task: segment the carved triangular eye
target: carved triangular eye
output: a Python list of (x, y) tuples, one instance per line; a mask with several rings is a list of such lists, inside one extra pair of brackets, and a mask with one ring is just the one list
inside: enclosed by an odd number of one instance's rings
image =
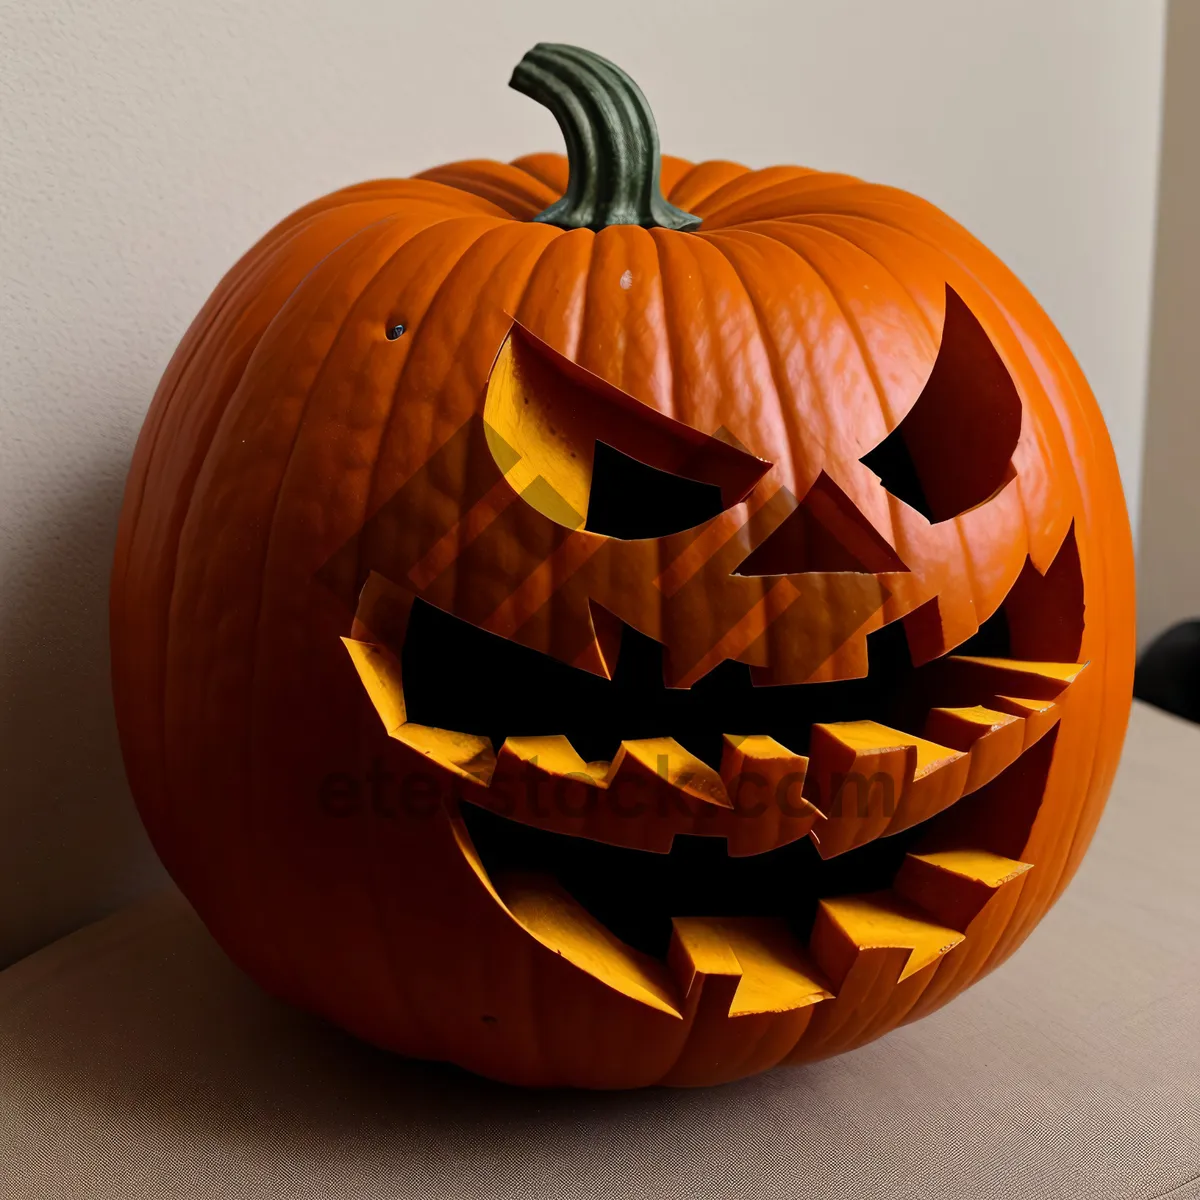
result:
[(860, 460), (880, 478), (886, 490), (934, 523), (947, 521), (988, 500), (1016, 475), (1011, 461), (1021, 433), (1022, 405), (1012, 378), (986, 332), (961, 298), (947, 285), (945, 318), (941, 344), (932, 372), (917, 402), (890, 435)]
[(907, 570), (894, 550), (858, 510), (856, 506), (826, 474), (822, 473), (801, 502), (735, 570), (735, 574), (760, 576), (824, 572), (851, 572), (877, 574)]
[(721, 436), (709, 435), (661, 413), (573, 363), (516, 324), (502, 346), (489, 378), (484, 411), (485, 432), (493, 459), (511, 485), (529, 505), (561, 525), (622, 538), (660, 537), (699, 524), (742, 500), (772, 465)]

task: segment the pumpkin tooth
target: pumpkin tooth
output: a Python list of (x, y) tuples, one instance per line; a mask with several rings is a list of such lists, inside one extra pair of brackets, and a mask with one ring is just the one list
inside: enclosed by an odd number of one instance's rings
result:
[(552, 877), (540, 873), (502, 872), (491, 881), (504, 907), (523, 929), (549, 950), (621, 994), (678, 1019), (683, 1015), (676, 997), (677, 989), (667, 968), (657, 960), (625, 944), (594, 917)]
[(344, 636), (342, 640), (367, 694), (389, 735), (406, 723), (407, 715), (399, 661), (393, 653), (383, 645)]
[(621, 796), (609, 789), (610, 762), (585, 762), (565, 735), (507, 737), (497, 756), (497, 766), (486, 796), (477, 797), (477, 802), (507, 817), (559, 834), (590, 837), (615, 845), (661, 853), (669, 851), (673, 834), (667, 823), (657, 818), (653, 806), (643, 802), (641, 810), (621, 804)]
[(782, 920), (771, 918), (686, 918), (674, 918), (667, 963), (689, 1005), (699, 1002), (722, 1018), (791, 1011), (807, 1007), (833, 997), (820, 973)]
[(677, 831), (716, 836), (728, 834), (732, 810), (724, 785), (718, 773), (669, 737), (624, 741), (612, 762), (586, 763), (564, 735), (507, 738), (501, 749), (487, 795), (472, 798), (505, 816), (555, 832), (588, 837), (613, 845), (666, 854)]
[(970, 849), (952, 849), (925, 853), (908, 853), (894, 882), (894, 891), (940, 922), (963, 932), (995, 894), (1031, 869), (1032, 865), (984, 850)]
[(991, 691), (1042, 700), (1059, 700), (1070, 686), (1087, 668), (1088, 663), (1060, 663), (971, 656), (950, 656), (943, 660), (945, 670), (951, 679), (960, 680), (972, 687), (974, 696)]
[[(670, 1071), (660, 1082), (674, 1087), (737, 1078), (749, 1072), (770, 1068), (787, 1055), (809, 1025), (816, 1007), (833, 996), (824, 979), (782, 921), (768, 918), (675, 918), (667, 961), (681, 994), (685, 1021), (690, 1023), (687, 1039)], [(746, 1037), (748, 1022), (754, 1037)]]
[[(624, 741), (613, 758), (605, 783), (610, 799), (607, 806), (616, 816), (628, 815), (632, 803), (669, 829), (700, 834), (724, 834), (732, 806), (719, 774), (672, 738), (638, 738)], [(690, 817), (695, 826), (690, 830), (679, 830), (680, 818)]]
[(972, 793), (994, 778), (1025, 750), (1025, 721), (1019, 716), (981, 706), (959, 708), (934, 708), (928, 715), (923, 732), (930, 739), (970, 755), (970, 764), (963, 794)]
[(1024, 740), (1023, 749), (1028, 749), (1057, 724), (1061, 714), (1061, 708), (1057, 701), (1030, 699), (1000, 695), (996, 695), (990, 702), (997, 710), (1020, 717), (1024, 722)]
[(733, 808), (726, 835), (728, 853), (734, 857), (756, 854), (788, 844), (808, 835), (820, 811), (802, 795), (809, 762), (807, 757), (796, 754), (771, 737), (761, 735), (737, 736), (726, 734), (724, 738), (720, 774)]
[[(855, 993), (853, 976), (861, 972), (863, 977), (883, 977), (889, 988), (926, 968), (964, 941), (964, 933), (934, 920), (930, 915), (891, 890), (820, 900), (809, 946), (810, 954), (817, 967), (832, 983), (840, 1004), (851, 1000)], [(877, 960), (868, 969), (867, 959)]]
[(398, 659), (386, 646), (349, 638), (342, 638), (366, 691), (389, 736), (403, 743), (441, 767), (471, 782), (487, 786), (495, 769), (496, 757), (488, 738), (408, 722)]
[(889, 833), (905, 829), (947, 808), (963, 795), (971, 761), (968, 754), (868, 720), (813, 726), (806, 794), (820, 811), (811, 834), (823, 859), (831, 858)]
[(407, 745), (438, 765), (471, 782), (487, 788), (495, 769), (496, 755), (488, 738), (409, 722), (390, 733), (391, 737)]
[(829, 979), (835, 998), (817, 1007), (800, 1040), (782, 1061), (799, 1062), (836, 1054), (869, 1040), (880, 1031), (878, 1011), (885, 1004), (902, 1013), (908, 1010), (929, 984), (935, 964), (965, 940), (964, 934), (939, 922), (892, 890), (887, 890), (820, 900), (809, 943), (809, 953), (816, 966)]

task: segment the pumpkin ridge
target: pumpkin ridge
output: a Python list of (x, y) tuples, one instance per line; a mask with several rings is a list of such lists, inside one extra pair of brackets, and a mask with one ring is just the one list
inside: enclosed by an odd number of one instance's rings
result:
[[(539, 190), (549, 196), (550, 190), (533, 176), (519, 168), (488, 159), (467, 159), (430, 168), (415, 175), (414, 179), (441, 184), (456, 191), (485, 200), (501, 209), (509, 219), (527, 221), (543, 197), (536, 194)], [(521, 180), (505, 175), (524, 175), (534, 186), (527, 191), (520, 188)]]
[[(415, 241), (449, 224), (460, 220), (473, 221), (479, 219), (472, 217), (449, 217), (442, 221), (414, 229), (376, 267), (369, 279), (365, 280), (354, 298), (349, 304), (314, 373), (311, 384), (307, 388), (298, 413), (291, 447), (283, 461), (279, 476), (279, 484), (264, 546), (264, 559), (269, 562), (274, 538), (275, 517), (282, 494), (292, 472), (294, 451), (302, 430), (311, 400), (324, 381), (330, 368), (329, 364), (356, 315), (356, 311), (374, 280), (394, 262), (395, 258)], [(370, 252), (371, 246), (363, 246), (361, 255), (356, 255), (356, 261)], [(464, 253), (480, 239), (476, 238), (466, 244)], [(499, 222), (493, 228), (505, 228), (505, 223)], [(366, 233), (381, 222), (360, 231)], [(392, 224), (401, 219), (397, 216), (387, 223)], [(413, 331), (414, 342), (420, 327)], [(267, 575), (264, 562), (264, 581)], [(315, 264), (314, 271), (321, 265)]]
[[(871, 187), (855, 176), (814, 171), (809, 174), (770, 185), (757, 192), (734, 197), (705, 219), (717, 222), (715, 228), (733, 229), (762, 220), (803, 218), (810, 213), (805, 204), (819, 198), (858, 187)], [(771, 204), (796, 204), (798, 206), (782, 215), (769, 213)], [(753, 215), (763, 209), (767, 209), (767, 215)], [(750, 215), (743, 215), (748, 208)]]
[[(729, 160), (713, 159), (695, 163), (687, 172), (674, 182), (668, 199), (673, 203), (678, 203), (680, 207), (691, 209), (705, 200), (719, 188), (748, 173), (750, 169), (740, 163)], [(689, 188), (694, 189), (698, 178), (713, 174), (719, 172), (719, 179), (715, 183), (706, 179), (704, 187), (689, 197)], [(728, 174), (731, 169), (733, 174)]]
[[(786, 443), (788, 455), (787, 470), (795, 485), (797, 499), (801, 499), (801, 478), (796, 466), (798, 459), (795, 448), (804, 444), (800, 422), (800, 406), (782, 363), (780, 349), (773, 334), (764, 318), (761, 301), (747, 280), (736, 258), (728, 252), (724, 244), (726, 231), (720, 230), (709, 234), (707, 239), (718, 249), (729, 264), (742, 289), (755, 322), (769, 368), (779, 410), (786, 429)], [(819, 373), (811, 370), (811, 346), (801, 337), (797, 337), (797, 345), (802, 347), (806, 371), (817, 395), (823, 399)]]
[[(249, 778), (254, 775), (255, 706), (254, 701), (258, 671), (259, 628), (264, 594), (269, 578), (265, 566), (269, 559), (280, 495), (297, 434), (328, 355), (328, 351), (301, 403), (290, 449), (281, 469), (265, 537), (251, 644), (249, 677), (246, 695), (247, 716), (243, 750), (246, 756), (246, 773)], [(176, 567), (173, 572), (168, 601), (168, 617), (163, 658), (164, 678), (161, 706), (164, 714), (170, 710), (169, 697), (172, 689), (171, 670), (171, 646), (176, 626), (174, 619), (176, 588), (179, 582), (178, 557), (193, 516), (197, 482), (204, 478), (205, 468), (229, 409), (227, 404), (213, 438), (204, 453), (185, 511), (176, 550)], [(364, 241), (350, 257), (353, 263), (367, 256), (375, 242), (384, 240), (391, 219), (384, 218), (363, 228), (312, 267), (305, 279), (333, 256), (360, 238)], [(255, 826), (253, 806), (242, 804), (239, 813), (243, 843), (253, 851), (262, 849)], [(166, 793), (168, 817), (176, 841), (181, 835), (174, 819), (180, 805), (169, 786)], [(231, 403), (241, 387), (254, 357), (275, 319), (267, 326), (245, 365), (237, 387), (230, 392)], [(289, 951), (285, 941), (282, 945), (275, 941), (267, 961), (287, 959)], [(270, 926), (268, 910), (260, 906), (248, 919), (261, 922), (265, 932)], [(330, 352), (344, 332), (349, 317), (348, 313), (330, 341)], [(327, 297), (339, 284), (334, 274), (327, 283), (323, 296)], [(164, 758), (170, 737), (164, 720)], [(266, 862), (270, 856), (260, 856)]]
[[(799, 419), (800, 405), (780, 360), (780, 350), (763, 317), (760, 302), (747, 281), (736, 259), (728, 253), (724, 243), (728, 241), (737, 244), (737, 239), (726, 236), (735, 231), (720, 229), (706, 234), (707, 238), (724, 256), (741, 284), (755, 318), (770, 368), (773, 382), (782, 417), (787, 427), (788, 467), (792, 478), (798, 485), (800, 481), (795, 464), (797, 460), (795, 448), (804, 444)], [(811, 348), (803, 338), (798, 337), (797, 342), (803, 349), (806, 373), (823, 408), (825, 397), (819, 373), (811, 369)], [(780, 247), (785, 251), (790, 249), (775, 239), (767, 238), (771, 243)], [(824, 449), (828, 443), (821, 439), (817, 444)], [(804, 265), (808, 266), (801, 256), (796, 255)], [(751, 238), (765, 235), (753, 234)], [(783, 401), (785, 397), (789, 402), (785, 405)]]
[[(798, 260), (803, 266), (826, 291), (853, 338), (868, 372), (886, 428), (888, 414), (875, 369), (858, 327), (824, 275), (808, 257), (792, 244), (764, 233), (741, 229), (727, 231), (739, 235), (752, 234), (767, 237), (787, 255)], [(899, 555), (905, 559), (903, 531), (903, 522), (897, 521), (895, 506), (900, 502), (885, 491), (891, 528), (887, 531), (880, 530)], [(823, 412), (833, 411), (829, 408), (830, 398), (822, 385), (819, 372), (811, 371), (810, 376)], [(885, 611), (892, 606), (890, 596), (885, 603)]]
[(674, 323), (671, 319), (672, 306), (668, 302), (666, 272), (662, 252), (662, 238), (670, 235), (673, 231), (665, 231), (649, 230), (657, 268), (657, 288), (659, 301), (664, 315), (662, 340), (669, 381), (667, 392), (669, 399), (667, 415), (673, 419), (678, 419), (676, 415), (679, 410), (677, 391), (677, 376), (676, 363), (677, 351), (674, 334)]
[(543, 152), (524, 155), (509, 161), (508, 165), (524, 172), (557, 196), (561, 196), (566, 187), (561, 185), (557, 176), (552, 175), (550, 170), (539, 168), (539, 163), (554, 159), (555, 168), (561, 166), (564, 176), (562, 182), (565, 186), (565, 174), (567, 167), (566, 156), (552, 152)]
[[(665, 198), (670, 203), (674, 203), (671, 199), (671, 194), (679, 181), (693, 171), (695, 164), (690, 160), (677, 156), (664, 153), (660, 155), (660, 185)], [(681, 208), (685, 206), (675, 205)]]
[(487, 216), (507, 218), (510, 214), (485, 196), (435, 180), (415, 177), (365, 181), (336, 190), (305, 205), (270, 230), (264, 237), (268, 237), (289, 227), (292, 222), (362, 204), (387, 204), (395, 211), (408, 206), (426, 205), (447, 210), (449, 215), (466, 216)]
[(693, 206), (698, 209), (697, 213), (706, 221), (721, 210), (721, 206), (731, 204), (744, 197), (750, 197), (775, 186), (823, 174), (813, 168), (783, 164), (777, 164), (765, 167), (747, 169), (744, 173), (734, 177), (706, 196), (702, 202)]
[[(191, 506), (193, 494), (225, 412), (245, 373), (246, 368), (268, 327), (268, 321), (248, 349), (236, 381), (231, 381), (227, 394), (211, 418), (211, 432), (203, 451), (195, 462), (186, 500), (182, 505), (170, 539), (170, 577), (159, 584), (165, 602), (158, 679), (154, 689), (156, 717), (158, 731), (155, 774), (166, 776), (166, 727), (163, 719), (170, 634), (170, 612), (176, 577), (179, 545)], [(234, 281), (227, 298), (231, 302), (239, 289), (251, 292), (250, 301), (238, 310), (236, 319), (241, 320), (252, 307), (253, 287), (271, 272), (279, 255), (306, 230), (313, 231), (317, 226), (306, 221), (293, 226), (273, 245), (268, 243), (269, 233), (258, 243), (269, 247), (263, 257), (254, 262), (252, 249), (224, 278), (231, 279), (240, 267), (246, 267), (242, 276)], [(150, 468), (162, 429), (169, 428), (172, 403), (187, 379), (191, 366), (208, 340), (219, 340), (222, 319), (229, 315), (229, 306), (223, 304), (201, 328), (199, 316), (193, 324), (197, 331), (194, 353), (176, 375), (170, 392), (164, 393), (159, 419), (152, 432), (153, 442), (147, 457), (147, 470), (142, 482), (143, 494), (150, 483)], [(170, 788), (165, 784), (154, 791), (159, 800), (156, 818), (170, 825)], [(198, 386), (203, 391), (223, 361), (218, 354), (209, 362), (195, 367), (200, 374)], [(140, 505), (129, 530), (126, 578), (135, 555)]]
[[(1098, 718), (1093, 724), (1085, 806), (1070, 831), (1070, 841), (1063, 855), (1046, 903), (1032, 910), (1042, 912), (1055, 903), (1069, 882), (1092, 839), (1101, 816), (1117, 763), (1111, 762), (1100, 776), (1101, 764), (1095, 750), (1106, 737), (1122, 742), (1128, 723), (1128, 709), (1119, 715), (1116, 729), (1111, 729), (1113, 697), (1119, 697), (1118, 712), (1125, 707), (1123, 698), (1130, 690), (1133, 667), (1133, 651), (1114, 649), (1114, 630), (1119, 627), (1109, 614), (1110, 596), (1120, 594), (1120, 589), (1111, 585), (1114, 577), (1120, 578), (1109, 554), (1097, 554), (1099, 569), (1106, 586), (1088, 589), (1091, 627), (1100, 626), (1104, 640), (1099, 652), (1091, 657), (1101, 657), (1107, 677), (1116, 676), (1109, 686), (1099, 689)], [(1085, 400), (1075, 383), (1080, 370), (1061, 339), (1046, 341), (1045, 353), (1054, 357), (1054, 365), (1068, 387), (1081, 416), (1087, 416)], [(1083, 421), (1089, 441), (1087, 454), (1072, 454), (1072, 460), (1096, 461), (1104, 458), (1106, 467), (1116, 476), (1115, 453), (1096, 436), (1097, 421)], [(1026, 919), (1001, 932), (1000, 962), (1018, 948), (1041, 918)], [(1080, 488), (1079, 506), (1086, 514), (1091, 495), (1100, 489)], [(1123, 504), (1118, 503), (1113, 518), (1114, 528), (1120, 529)], [(1118, 477), (1117, 488), (1102, 495), (1124, 500)], [(1122, 553), (1127, 573), (1132, 570), (1129, 553)], [(1087, 539), (1078, 537), (1082, 560)], [(1090, 653), (1085, 625), (1085, 643), (1080, 654)], [(1132, 549), (1132, 543), (1122, 538), (1121, 550)], [(1043, 320), (1050, 326), (1049, 318), (1041, 313)], [(1097, 569), (1089, 561), (1088, 570)]]
[[(530, 281), (545, 251), (563, 235), (564, 231), (542, 226), (513, 222), (501, 224), (466, 245), (430, 298), (426, 311), (426, 319), (460, 270), (465, 270), (464, 261), (486, 239), (494, 235), (509, 239), (510, 247), (491, 265), (487, 280), (506, 273), (510, 255), (529, 245), (531, 238), (544, 238), (541, 250), (529, 264), (517, 295), (506, 307), (517, 311)], [(370, 476), (364, 489), (365, 505), (364, 516), (357, 526), (355, 554), (356, 578), (363, 578), (364, 569), (361, 530), (369, 518), (365, 515), (386, 506), (391, 494), (377, 499), (380, 463), (384, 448), (391, 436), (400, 397), (404, 389), (406, 375), (416, 355), (420, 333), (428, 324), (427, 319), (419, 323), (414, 332), (414, 340), (392, 392), (391, 407), (380, 425), (379, 441)], [(485, 279), (474, 289), (475, 305), (470, 318), (464, 327), (464, 338), (469, 336), (484, 311), (478, 301), (486, 285)], [(440, 446), (429, 445), (425, 459), (436, 453)], [(393, 491), (404, 485), (407, 480), (396, 483)], [(423, 468), (418, 465), (412, 472), (417, 473)], [(531, 233), (535, 228), (544, 231), (537, 234)]]
[[(389, 497), (375, 501), (378, 479), (379, 460), (382, 448), (387, 441), (396, 413), (398, 398), (404, 387), (406, 375), (420, 341), (425, 322), (421, 321), (411, 332), (413, 340), (392, 392), (391, 404), (387, 414), (380, 423), (377, 447), (363, 493), (365, 512), (359, 528), (366, 522), (369, 513), (385, 505)], [(431, 296), (425, 314), (431, 311), (445, 285), (461, 267), (463, 261), (483, 239), (502, 230), (515, 231), (522, 227), (516, 222), (499, 221), (496, 225), (479, 236), (467, 240), (448, 268), (441, 282)], [(361, 577), (363, 563), (359, 557), (360, 548), (356, 546), (356, 578)], [(431, 454), (437, 447), (430, 447)]]
[[(903, 503), (884, 488), (887, 505), (889, 524), (887, 536), (896, 553), (904, 560), (908, 552), (904, 524), (898, 517), (898, 508)], [(933, 328), (925, 314), (924, 309), (906, 283), (885, 263), (872, 253), (850, 239), (841, 238), (857, 250), (864, 253), (895, 281), (898, 288), (909, 296), (914, 309), (923, 320), (935, 340), (940, 331)], [(736, 225), (720, 232), (747, 238), (762, 237), (794, 255), (816, 273), (809, 260), (788, 242), (773, 236), (765, 230), (751, 229), (743, 225)], [(894, 613), (893, 597), (889, 597), (885, 603), (885, 620), (901, 619)], [(819, 389), (820, 385), (814, 374), (814, 385)], [(823, 405), (826, 398), (822, 395), (821, 399)]]
[[(296, 223), (282, 222), (262, 237), (222, 276), (213, 295), (190, 324), (183, 341), (170, 361), (152, 400), (127, 483), (127, 489), (134, 473), (142, 441), (148, 434), (150, 439), (143, 453), (147, 466), (153, 459), (159, 436), (173, 398), (183, 377), (189, 372), (206, 339), (226, 315), (238, 288), (246, 289), (266, 274), (271, 256), (279, 253), (323, 216), (323, 211)], [(131, 518), (131, 528), (136, 526), (149, 477), (148, 469), (141, 472), (140, 490)], [(127, 499), (123, 497), (123, 515)]]
[[(921, 318), (931, 336), (931, 340), (936, 344), (941, 336), (941, 327), (931, 322), (925, 307), (900, 275), (873, 252), (841, 231), (821, 223), (820, 218), (841, 216), (838, 214), (818, 213), (806, 213), (787, 222), (789, 228), (798, 227), (818, 230), (867, 255), (882, 269), (911, 300), (913, 308)], [(729, 231), (743, 232), (743, 226), (732, 226)], [(759, 233), (775, 241), (780, 240), (767, 233)], [(847, 220), (861, 219), (848, 217)]]
[[(527, 329), (538, 328), (542, 330), (540, 337), (554, 350), (573, 361), (577, 359), (583, 330), (586, 326), (590, 279), (595, 249), (595, 233), (590, 230), (572, 230), (548, 243), (546, 253), (539, 258), (531, 273), (514, 314), (515, 320)], [(561, 266), (555, 256), (569, 251), (578, 244), (587, 244), (586, 260)], [(569, 314), (570, 320), (559, 327), (555, 338), (553, 331), (546, 328), (544, 312), (547, 307), (552, 307), (556, 316)], [(570, 298), (554, 275), (557, 269), (569, 280)], [(549, 273), (543, 295), (543, 272)]]
[(868, 346), (857, 318), (847, 303), (840, 287), (835, 285), (826, 272), (819, 267), (809, 255), (790, 243), (782, 243), (805, 263), (825, 288), (840, 313), (858, 348), (860, 356), (877, 398), (880, 410), (884, 414), (885, 422), (890, 420), (893, 430), (903, 416), (896, 416), (891, 410), (891, 403), (881, 382), (878, 367)]
[[(244, 771), (248, 790), (254, 795), (262, 774), (256, 731), (261, 717), (261, 667), (266, 589), (272, 576), (267, 569), (276, 543), (279, 510), (293, 472), (296, 449), (305, 430), (307, 416), (348, 329), (352, 327), (364, 297), (374, 280), (407, 248), (420, 239), (433, 237), (448, 226), (466, 225), (463, 254), (489, 233), (513, 227), (506, 219), (470, 214), (454, 214), (427, 225), (416, 224), (390, 253), (380, 259), (348, 305), (303, 396), (288, 451), (280, 460), (278, 478), (262, 548), (262, 566), (252, 633), (249, 637), (250, 673), (247, 683), (247, 716), (244, 743), (246, 758)], [(425, 1027), (425, 1016), (413, 1002), (391, 954), (383, 949), (379, 957), (396, 1002), (418, 1026)], [(271, 847), (262, 845), (253, 804), (241, 805), (241, 818), (245, 823), (242, 836), (248, 845), (259, 847), (260, 861), (271, 863)], [(366, 902), (379, 918), (383, 948), (391, 944), (384, 914), (380, 910), (373, 886), (366, 884), (360, 889)], [(284, 961), (295, 959), (296, 952), (286, 938), (275, 934), (275, 953)], [(368, 257), (379, 242), (387, 238), (387, 233), (361, 247), (354, 257), (356, 262)], [(335, 253), (376, 226), (372, 225), (358, 232), (331, 253)], [(334, 274), (325, 291), (326, 296), (339, 286), (339, 274)], [(397, 213), (387, 224), (404, 223), (404, 213)], [(448, 269), (456, 266), (461, 254)], [(271, 925), (269, 915), (262, 918)]]

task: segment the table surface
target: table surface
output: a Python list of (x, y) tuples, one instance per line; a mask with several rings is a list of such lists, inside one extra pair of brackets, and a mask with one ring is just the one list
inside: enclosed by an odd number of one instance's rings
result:
[(1200, 728), (1136, 704), (1122, 769), (1095, 842), (1070, 890), (1015, 957), (945, 1010), (841, 1058), (709, 1090), (604, 1094), (520, 1092), (444, 1067), (397, 1060), (267, 998), (226, 961), (180, 896), (168, 892), (78, 932), (0, 973), (0, 1195), (9, 1200), (40, 1198), (375, 1197), (754, 1197), (1111, 1200), (1200, 1196), (1200, 787)]

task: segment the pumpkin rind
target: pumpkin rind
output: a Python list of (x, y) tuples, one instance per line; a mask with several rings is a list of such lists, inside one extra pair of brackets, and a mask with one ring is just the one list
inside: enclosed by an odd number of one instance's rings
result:
[[(895, 190), (811, 171), (663, 160), (667, 199), (704, 220), (694, 234), (623, 226), (566, 232), (529, 220), (561, 191), (566, 161), (542, 154), (508, 165), (474, 161), (336, 192), (283, 221), (229, 271), (184, 338), (157, 391), (134, 456), (122, 512), (111, 594), (114, 696), (130, 784), (157, 851), (221, 945), (268, 989), (385, 1047), (525, 1084), (606, 1087), (708, 1082), (847, 1050), (942, 1005), (1017, 948), (1073, 875), (1098, 820), (1120, 754), (1133, 677), (1132, 545), (1113, 452), (1088, 384), (1049, 320), (1007, 268), (932, 205)], [(316, 801), (324, 780), (368, 780), (380, 761), (399, 774), (425, 761), (385, 736), (342, 646), (365, 570), (418, 559), (475, 501), (470, 457), (446, 450), (482, 402), (493, 360), (514, 318), (553, 349), (652, 408), (707, 433), (727, 427), (798, 497), (826, 470), (910, 567), (869, 627), (905, 617), (937, 597), (942, 653), (965, 639), (1006, 599), (1027, 561), (1046, 572), (1073, 528), (1087, 602), (1080, 661), (1091, 664), (1065, 699), (1045, 795), (1021, 860), (1035, 867), (1004, 887), (969, 924), (963, 944), (900, 982), (885, 976), (796, 1014), (731, 1018), (722, 1051), (691, 1062), (679, 1017), (598, 982), (527, 933), (502, 904), (457, 819), (404, 821), (370, 809), (335, 819)], [(1000, 502), (933, 526), (886, 495), (859, 458), (902, 421), (937, 356), (947, 284), (965, 300), (1005, 362), (1025, 405), (1015, 481)], [(447, 593), (470, 619), (550, 555), (544, 523), (520, 513), (509, 528), (510, 578), (471, 568)], [(420, 470), (432, 471), (423, 509), (380, 518), (390, 499)], [(614, 576), (593, 597), (623, 619), (647, 610)], [(824, 666), (831, 678), (853, 669), (850, 649)]]

